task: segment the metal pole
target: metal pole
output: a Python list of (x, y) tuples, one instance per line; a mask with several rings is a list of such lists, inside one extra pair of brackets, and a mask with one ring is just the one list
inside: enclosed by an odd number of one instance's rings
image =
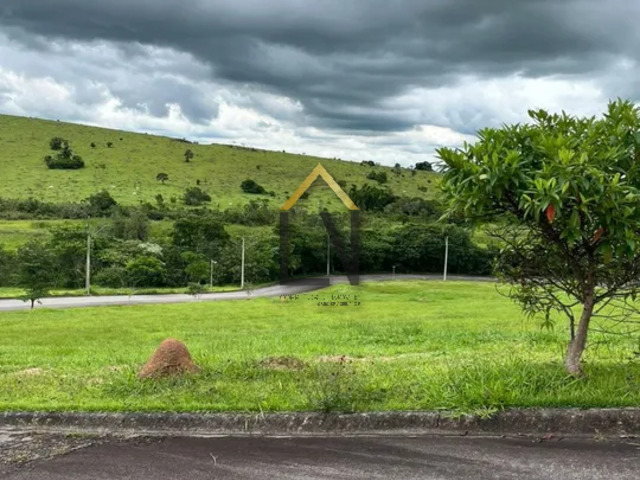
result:
[(392, 268), (392, 273), (394, 279), (395, 277), (395, 275), (396, 265), (393, 265)]
[(446, 281), (447, 279), (448, 256), (448, 237), (449, 236), (445, 237), (445, 249), (444, 266), (443, 281)]
[(91, 281), (90, 282), (91, 257), (91, 246), (90, 225), (87, 221), (87, 241), (86, 262), (85, 283), (86, 295), (90, 295)]
[(241, 289), (245, 288), (244, 287), (244, 280), (245, 260), (245, 240), (243, 236), (242, 241), (242, 250), (241, 271)]
[(328, 233), (327, 238), (327, 276), (330, 276), (330, 236)]
[(210, 287), (213, 288), (213, 270), (214, 262), (212, 259), (210, 262)]
[(86, 267), (86, 276), (85, 281), (86, 295), (90, 295), (91, 285), (91, 237), (88, 231), (87, 238), (87, 244)]

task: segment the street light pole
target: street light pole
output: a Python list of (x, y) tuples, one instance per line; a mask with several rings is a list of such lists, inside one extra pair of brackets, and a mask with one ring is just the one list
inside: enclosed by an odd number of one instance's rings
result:
[(245, 288), (244, 287), (244, 280), (245, 260), (245, 240), (243, 236), (242, 241), (242, 247), (241, 268), (241, 289)]
[(86, 295), (90, 295), (91, 286), (91, 282), (90, 278), (91, 274), (91, 239), (90, 224), (87, 220), (87, 238), (86, 261), (85, 285)]
[(328, 233), (327, 238), (327, 276), (330, 276), (330, 247), (331, 243), (330, 239), (330, 235)]
[(445, 237), (445, 247), (444, 266), (443, 281), (446, 281), (447, 279), (448, 258), (448, 237), (449, 236)]

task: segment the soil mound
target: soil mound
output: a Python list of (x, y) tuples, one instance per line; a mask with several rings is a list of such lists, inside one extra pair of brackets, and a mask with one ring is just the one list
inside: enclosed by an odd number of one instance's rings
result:
[(164, 340), (138, 374), (138, 378), (142, 379), (153, 378), (158, 378), (175, 375), (179, 375), (199, 372), (200, 370), (193, 362), (190, 354), (185, 344), (177, 340), (169, 338)]

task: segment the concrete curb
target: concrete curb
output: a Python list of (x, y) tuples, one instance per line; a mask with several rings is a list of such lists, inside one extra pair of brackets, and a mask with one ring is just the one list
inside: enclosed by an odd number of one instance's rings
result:
[(156, 435), (171, 436), (208, 435), (307, 436), (320, 435), (412, 435), (445, 434), (493, 435), (536, 434), (589, 435), (640, 435), (640, 408), (623, 408), (617, 409), (514, 409), (500, 412), (487, 419), (475, 416), (453, 417), (448, 412), (381, 412), (348, 414), (296, 413), (243, 414), (225, 413), (144, 413), (12, 412), (0, 413), (0, 428), (27, 430), (122, 435)]

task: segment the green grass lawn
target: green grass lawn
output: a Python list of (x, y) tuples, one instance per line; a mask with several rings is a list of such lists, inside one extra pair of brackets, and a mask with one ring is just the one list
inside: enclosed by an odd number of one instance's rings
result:
[[(336, 286), (317, 294), (358, 294), (361, 306), (323, 307), (307, 296), (298, 300), (260, 299), (211, 303), (18, 312), (0, 314), (0, 410), (181, 411), (286, 411), (301, 410), (346, 411), (437, 409), (482, 413), (509, 407), (557, 406), (564, 407), (640, 406), (640, 360), (637, 355), (639, 338), (592, 336), (585, 356), (587, 379), (567, 379), (561, 363), (568, 334), (559, 324), (556, 331), (541, 330), (535, 322), (525, 320), (516, 305), (497, 294), (493, 284), (456, 282), (389, 282), (356, 286)], [(185, 341), (202, 373), (184, 378), (158, 381), (137, 381), (136, 371), (167, 336)]]

